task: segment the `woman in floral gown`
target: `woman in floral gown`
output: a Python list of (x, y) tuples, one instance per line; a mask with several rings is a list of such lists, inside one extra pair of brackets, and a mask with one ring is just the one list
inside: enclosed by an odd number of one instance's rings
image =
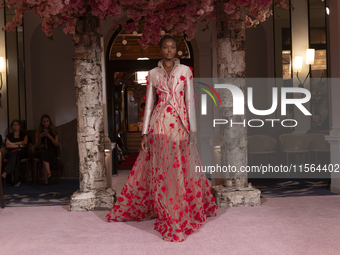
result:
[[(160, 49), (163, 59), (159, 61), (158, 66), (148, 72), (147, 85), (146, 105), (143, 123), (141, 150), (134, 164), (127, 181), (116, 203), (107, 215), (107, 221), (138, 221), (156, 218), (155, 229), (161, 233), (165, 241), (180, 242), (185, 240), (187, 236), (199, 228), (208, 216), (216, 216), (217, 207), (208, 182), (204, 174), (195, 171), (195, 166), (202, 166), (196, 146), (196, 120), (192, 70), (187, 66), (180, 64), (179, 59), (174, 58), (177, 51), (176, 40), (170, 36), (164, 36), (160, 42)], [(157, 105), (155, 101), (157, 92), (159, 97)]]

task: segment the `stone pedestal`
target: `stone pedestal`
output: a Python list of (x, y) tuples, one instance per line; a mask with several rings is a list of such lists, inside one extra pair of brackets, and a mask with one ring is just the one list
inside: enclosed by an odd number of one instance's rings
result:
[(92, 15), (83, 15), (77, 19), (75, 26), (75, 31), (72, 36), (73, 40), (73, 58), (75, 79), (77, 114), (77, 133), (79, 164), (79, 191), (75, 192), (71, 197), (71, 202), (70, 211), (109, 210), (114, 206), (116, 192), (107, 186), (107, 175), (105, 165), (104, 142), (103, 92), (102, 69), (102, 50), (101, 43), (100, 18)]
[(107, 140), (105, 140), (105, 162), (107, 178), (107, 187), (109, 188), (113, 188), (112, 185), (112, 150), (115, 148), (116, 144), (117, 143), (111, 143), (110, 139), (107, 136)]
[(261, 191), (257, 189), (250, 186), (251, 187), (239, 188), (238, 189), (232, 188), (228, 188), (222, 185), (217, 185), (212, 187), (213, 196), (214, 196), (216, 203), (218, 207), (226, 206), (230, 207), (249, 206), (259, 206), (260, 204), (260, 199)]
[(83, 211), (106, 210), (110, 210), (113, 206), (116, 201), (116, 192), (110, 188), (105, 189), (107, 190), (95, 190), (81, 193), (80, 191), (75, 192), (71, 197), (71, 202), (70, 211)]

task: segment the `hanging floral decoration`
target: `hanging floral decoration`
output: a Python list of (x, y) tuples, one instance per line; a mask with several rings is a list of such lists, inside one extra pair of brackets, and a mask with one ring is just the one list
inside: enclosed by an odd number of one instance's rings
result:
[[(15, 14), (11, 22), (5, 24), (5, 30), (15, 30), (15, 26), (19, 26), (25, 12), (33, 10), (35, 14), (39, 16), (42, 21), (42, 30), (51, 40), (53, 35), (52, 29), (61, 26), (66, 26), (63, 30), (66, 34), (74, 34), (77, 20), (85, 14), (89, 15), (97, 16), (102, 19), (111, 18), (113, 22), (113, 29), (120, 25), (127, 33), (131, 33), (137, 30), (138, 25), (142, 24), (143, 28), (142, 34), (139, 42), (143, 48), (147, 48), (149, 43), (156, 44), (160, 39), (162, 35), (162, 30), (171, 31), (172, 35), (186, 36), (187, 41), (193, 39), (200, 22), (205, 22), (207, 27), (210, 20), (215, 19), (215, 13), (214, 6), (217, 1), (209, 0), (116, 0), (10, 0), (5, 0), (0, 4), (0, 8), (15, 8)], [(288, 8), (284, 0), (230, 0), (223, 5), (225, 13), (231, 15), (235, 20), (240, 20), (240, 13), (243, 7), (247, 12), (245, 23), (247, 27), (252, 27), (266, 20), (272, 13), (272, 6), (281, 6), (284, 8)], [(132, 19), (134, 22), (116, 22), (125, 14), (128, 19)]]

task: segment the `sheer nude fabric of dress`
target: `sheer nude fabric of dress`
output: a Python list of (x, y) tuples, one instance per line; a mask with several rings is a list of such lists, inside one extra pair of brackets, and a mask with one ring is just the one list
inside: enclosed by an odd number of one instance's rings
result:
[[(201, 166), (200, 158), (196, 148), (190, 144), (190, 130), (196, 130), (195, 108), (192, 72), (189, 67), (180, 64), (178, 59), (175, 59), (175, 64), (169, 76), (165, 71), (160, 60), (158, 67), (149, 71), (145, 113), (142, 133), (148, 135), (149, 149), (147, 153), (141, 149), (128, 178), (116, 203), (107, 215), (107, 221), (138, 221), (156, 218), (155, 229), (162, 234), (163, 240), (174, 242), (180, 242), (185, 240), (189, 234), (200, 228), (207, 216), (216, 216), (217, 208), (207, 180), (204, 174), (195, 172), (195, 166)], [(160, 96), (157, 104), (154, 108), (156, 93)]]

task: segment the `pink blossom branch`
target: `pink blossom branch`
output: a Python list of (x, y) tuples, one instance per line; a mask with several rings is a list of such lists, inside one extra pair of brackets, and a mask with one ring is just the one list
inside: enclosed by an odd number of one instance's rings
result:
[[(150, 43), (154, 44), (158, 42), (162, 35), (162, 30), (168, 30), (175, 35), (187, 35), (187, 40), (191, 40), (197, 31), (199, 22), (206, 22), (206, 27), (209, 21), (215, 19), (214, 2), (211, 0), (107, 0), (4, 0), (6, 8), (15, 8), (15, 14), (12, 20), (5, 25), (4, 29), (8, 31), (13, 30), (20, 25), (24, 13), (31, 10), (42, 19), (42, 29), (49, 38), (53, 36), (52, 29), (61, 26), (65, 25), (64, 33), (69, 34), (74, 34), (77, 19), (85, 13), (102, 18), (103, 19), (109, 17), (113, 19), (113, 26), (122, 25), (124, 30), (128, 32), (136, 31), (138, 25), (143, 23), (143, 28), (142, 35), (139, 42), (143, 48), (147, 48)], [(286, 9), (290, 7), (284, 3), (284, 0), (229, 0), (224, 6), (225, 15), (231, 15), (234, 19), (238, 20), (240, 16), (240, 7), (245, 8), (248, 13), (245, 21), (247, 27), (255, 26), (261, 22), (265, 21), (272, 13), (271, 6), (281, 6)], [(116, 20), (124, 15), (124, 14), (135, 22), (118, 24)], [(4, 8), (3, 2), (0, 8)]]

